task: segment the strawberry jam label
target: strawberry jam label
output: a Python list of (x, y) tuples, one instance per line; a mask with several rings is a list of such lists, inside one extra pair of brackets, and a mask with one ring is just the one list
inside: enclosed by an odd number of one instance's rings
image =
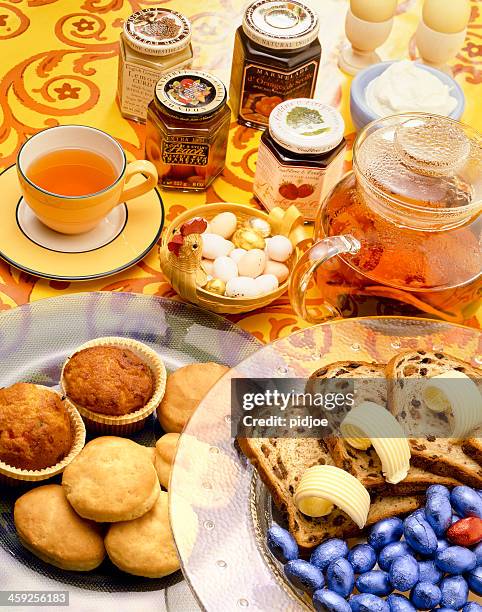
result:
[(241, 89), (240, 118), (246, 121), (251, 125), (263, 128), (268, 126), (269, 116), (274, 108), (286, 99), (303, 98), (312, 98), (314, 94), (318, 69), (318, 61), (313, 61), (291, 72), (283, 72), (255, 64), (249, 64), (245, 65)]

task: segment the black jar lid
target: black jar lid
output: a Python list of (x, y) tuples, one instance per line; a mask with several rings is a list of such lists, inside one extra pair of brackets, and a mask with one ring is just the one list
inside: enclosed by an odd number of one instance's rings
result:
[(199, 118), (214, 114), (226, 104), (227, 94), (226, 88), (222, 81), (212, 74), (203, 71), (183, 70), (177, 70), (164, 74), (156, 84), (155, 93), (157, 102), (170, 113), (181, 118)]

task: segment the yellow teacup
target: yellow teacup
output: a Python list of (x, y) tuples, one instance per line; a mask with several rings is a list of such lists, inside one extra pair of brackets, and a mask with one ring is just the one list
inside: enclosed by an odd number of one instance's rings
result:
[[(76, 125), (67, 125), (49, 128), (37, 133), (24, 143), (19, 152), (17, 160), (17, 172), (21, 188), (25, 201), (44, 224), (52, 229), (65, 234), (77, 234), (89, 231), (105, 218), (112, 209), (122, 202), (141, 196), (154, 188), (157, 183), (158, 177), (155, 166), (147, 160), (138, 160), (128, 164), (124, 151), (118, 142), (105, 132), (92, 127)], [(85, 195), (60, 195), (37, 186), (29, 177), (29, 166), (34, 162), (46, 154), (67, 149), (78, 149), (92, 152), (103, 157), (110, 162), (114, 170), (112, 183), (100, 191)], [(125, 183), (130, 182), (137, 175), (143, 175), (145, 179), (130, 187), (125, 188)]]

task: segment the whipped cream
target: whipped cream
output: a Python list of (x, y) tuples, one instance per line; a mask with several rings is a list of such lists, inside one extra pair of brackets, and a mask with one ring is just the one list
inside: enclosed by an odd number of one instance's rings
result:
[(450, 87), (442, 82), (437, 76), (408, 60), (402, 60), (391, 65), (379, 76), (370, 82), (365, 91), (366, 102), (373, 112), (382, 117), (405, 112), (425, 112), (447, 116), (457, 107), (457, 99), (450, 94)]

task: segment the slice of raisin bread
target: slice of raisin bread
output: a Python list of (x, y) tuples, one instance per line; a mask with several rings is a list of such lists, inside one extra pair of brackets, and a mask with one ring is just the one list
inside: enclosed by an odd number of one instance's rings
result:
[[(309, 550), (328, 538), (335, 537), (346, 537), (358, 535), (360, 531), (353, 521), (343, 511), (336, 509), (326, 517), (310, 518), (299, 512), (294, 503), (294, 493), (302, 473), (311, 466), (323, 464), (334, 465), (324, 440), (313, 439), (274, 439), (238, 439), (239, 447), (258, 471), (261, 478), (268, 488), (277, 507), (286, 515), (289, 528), (302, 549)], [(370, 509), (367, 525), (371, 525), (381, 519), (398, 514), (406, 514), (423, 505), (423, 496), (383, 497), (375, 496)]]
[(480, 465), (482, 465), (482, 427), (479, 427), (471, 433), (471, 437), (466, 440), (462, 443), (462, 447), (464, 452), (474, 459)]
[[(429, 410), (425, 410), (421, 398), (421, 391), (426, 379), (454, 369), (462, 372), (475, 380), (480, 381), (480, 371), (455, 358), (440, 352), (416, 351), (408, 351), (398, 355), (389, 362), (386, 369), (388, 384), (388, 406), (391, 411), (408, 430), (414, 431), (420, 422), (424, 422), (428, 432), (433, 413)], [(460, 441), (446, 437), (438, 437), (429, 434), (423, 437), (409, 437), (413, 465), (445, 477), (453, 477), (470, 486), (482, 488), (482, 467), (464, 452)], [(409, 385), (405, 384), (406, 379), (411, 379)], [(450, 424), (447, 419), (447, 432)]]
[[(434, 483), (434, 474), (417, 467), (411, 467), (405, 480), (396, 485), (387, 484), (383, 476), (380, 459), (372, 447), (365, 451), (360, 451), (349, 446), (341, 437), (334, 437), (326, 438), (329, 451), (336, 466), (346, 470), (355, 476), (371, 491), (379, 491), (386, 495), (400, 495), (424, 492), (429, 485)], [(356, 394), (355, 405), (365, 401), (372, 401), (385, 407), (387, 403), (387, 384), (385, 376), (385, 365), (373, 363), (357, 362), (337, 362), (316, 371), (311, 377), (307, 388), (311, 385), (312, 379), (351, 378), (356, 378)], [(437, 483), (453, 486), (460, 484), (456, 479), (447, 477), (441, 481), (437, 478)]]

